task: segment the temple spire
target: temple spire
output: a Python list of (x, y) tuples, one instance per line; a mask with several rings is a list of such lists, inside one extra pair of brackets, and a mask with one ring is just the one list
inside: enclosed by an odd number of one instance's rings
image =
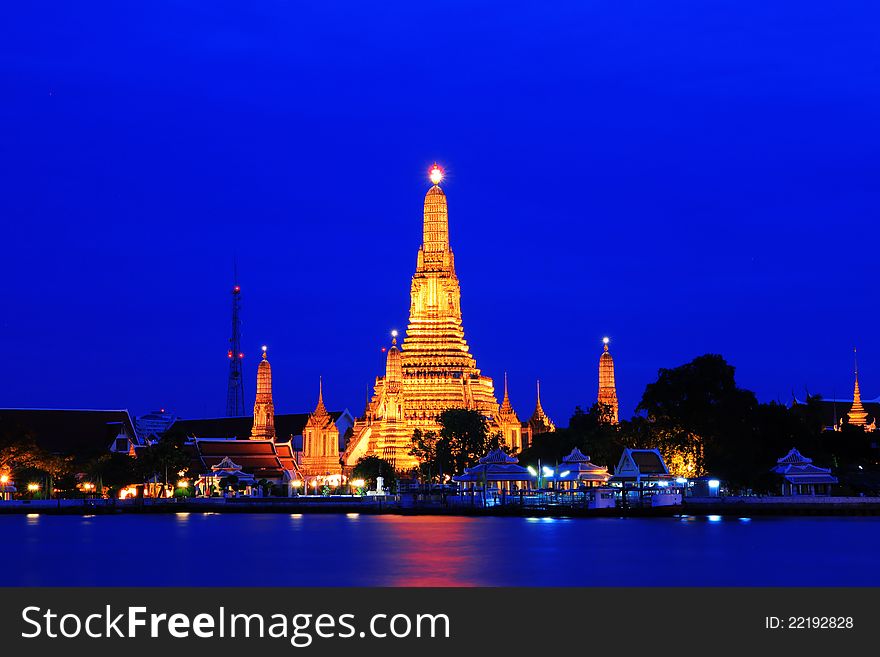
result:
[(509, 415), (514, 413), (509, 397), (508, 388), (508, 381), (507, 374), (505, 371), (504, 376), (504, 391), (502, 403), (499, 412), (502, 415)]
[(273, 400), (271, 367), (267, 357), (267, 346), (263, 345), (262, 350), (262, 358), (258, 366), (257, 379), (257, 389), (254, 406), (254, 418), (253, 427), (250, 435), (250, 439), (271, 440), (276, 437), (274, 422), (274, 404)]
[(604, 422), (611, 424), (619, 424), (619, 406), (616, 388), (614, 362), (609, 350), (609, 337), (604, 337), (603, 342), (603, 352), (600, 357), (598, 374), (599, 380), (597, 402), (600, 406), (600, 413), (605, 413)]
[(850, 410), (847, 414), (849, 419), (849, 424), (863, 427), (867, 425), (867, 418), (868, 414), (865, 410), (862, 403), (861, 398), (858, 374), (858, 365), (856, 349), (854, 347), (854, 371), (855, 377), (853, 399), (853, 403)]
[(428, 191), (424, 200), (423, 223), (423, 243), (422, 247), (425, 265), (434, 264), (443, 264), (445, 260), (443, 256), (450, 250), (448, 222), (448, 210), (446, 197), (439, 184), (443, 177), (443, 169), (435, 163), (429, 171), (429, 176), (433, 185)]
[(552, 420), (547, 415), (542, 407), (541, 400), (540, 380), (536, 380), (536, 407), (528, 423), (533, 436), (538, 434), (545, 433), (554, 432), (556, 428)]
[(312, 414), (321, 416), (329, 414), (325, 406), (323, 398), (323, 387), (322, 376), (319, 376), (319, 392), (318, 401), (315, 409)]

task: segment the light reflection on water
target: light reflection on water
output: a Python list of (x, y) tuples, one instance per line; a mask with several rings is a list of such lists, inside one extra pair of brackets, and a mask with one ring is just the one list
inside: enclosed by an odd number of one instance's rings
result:
[[(719, 517), (563, 519), (545, 518), (486, 518), (437, 516), (183, 513), (174, 515), (58, 516), (50, 515), (0, 516), (0, 561), (10, 567), (0, 570), (0, 585), (217, 585), (216, 572), (223, 572), (223, 585), (286, 586), (465, 586), (778, 585), (880, 585), (880, 569), (875, 568), (871, 547), (880, 539), (880, 517), (810, 518), (723, 518)], [(129, 567), (132, 550), (151, 557), (139, 559), (137, 568)], [(229, 555), (235, 555), (235, 568), (229, 568)]]

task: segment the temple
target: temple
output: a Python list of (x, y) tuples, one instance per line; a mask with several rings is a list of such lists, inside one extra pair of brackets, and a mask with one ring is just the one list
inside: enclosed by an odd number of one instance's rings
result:
[(597, 401), (600, 407), (600, 412), (603, 416), (603, 420), (610, 424), (619, 424), (619, 407), (615, 381), (614, 362), (609, 350), (609, 338), (605, 337), (603, 341), (603, 351), (599, 361), (599, 380)]
[(262, 359), (258, 366), (257, 385), (253, 415), (254, 420), (250, 438), (256, 440), (274, 440), (275, 436), (274, 415), (274, 406), (272, 392), (272, 382), (271, 367), (267, 358), (267, 348), (264, 344), (262, 348)]
[(522, 445), (522, 430), (508, 399), (502, 414), (497, 401), (492, 379), (482, 374), (469, 350), (462, 325), (460, 284), (454, 268), (454, 256), (450, 246), (447, 198), (440, 186), (443, 170), (435, 164), (428, 173), (433, 185), (425, 196), (423, 214), (423, 241), (417, 255), (417, 266), (411, 285), (411, 299), (408, 328), (401, 347), (397, 348), (396, 335), (387, 354), (385, 375), (377, 378), (363, 417), (356, 422), (353, 437), (343, 455), (345, 466), (353, 466), (359, 458), (369, 455), (379, 456), (391, 462), (398, 471), (408, 471), (419, 463), (409, 452), (413, 430), (439, 431), (438, 416), (450, 407), (477, 410), (489, 419), (491, 431), (504, 431), (507, 443)]
[(302, 454), (300, 462), (301, 470), (306, 477), (326, 477), (334, 475), (341, 475), (342, 470), (339, 458), (339, 431), (333, 417), (328, 411), (323, 400), (323, 382), (319, 379), (319, 393), (316, 408), (310, 415), (303, 430)]
[(865, 428), (868, 424), (867, 420), (868, 414), (863, 405), (861, 399), (858, 374), (858, 366), (857, 357), (854, 356), (855, 360), (855, 366), (854, 370), (855, 378), (853, 397), (853, 403), (847, 415), (849, 420), (849, 424)]
[(855, 358), (854, 367), (854, 385), (852, 398), (842, 398), (811, 396), (808, 394), (804, 400), (800, 400), (793, 396), (792, 407), (804, 409), (813, 408), (819, 411), (824, 430), (838, 432), (843, 430), (847, 426), (857, 427), (867, 432), (873, 432), (877, 430), (877, 419), (880, 415), (880, 397), (863, 401), (860, 386), (858, 362)]
[(536, 407), (527, 424), (528, 439), (530, 443), (534, 436), (541, 434), (555, 432), (556, 428), (555, 424), (545, 412), (542, 406), (541, 402), (540, 379), (536, 383), (537, 392), (536, 397)]

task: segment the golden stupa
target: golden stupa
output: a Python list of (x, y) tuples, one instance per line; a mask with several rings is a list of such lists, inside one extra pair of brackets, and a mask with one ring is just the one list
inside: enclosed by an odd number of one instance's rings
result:
[(461, 313), (459, 281), (455, 272), (453, 252), (450, 247), (447, 198), (439, 185), (443, 176), (443, 170), (436, 164), (428, 171), (432, 186), (424, 197), (423, 242), (418, 252), (416, 269), (411, 286), (411, 300), (408, 328), (400, 349), (396, 342), (396, 334), (387, 355), (385, 376), (376, 378), (373, 396), (368, 403), (364, 416), (355, 423), (352, 437), (343, 456), (346, 466), (353, 466), (362, 456), (375, 455), (392, 462), (397, 470), (406, 472), (419, 464), (409, 453), (413, 430), (439, 431), (438, 416), (446, 409), (461, 408), (477, 410), (489, 418), (491, 431), (501, 431), (508, 445), (517, 451), (522, 450), (522, 427), (507, 398), (504, 413), (500, 414), (492, 379), (481, 374), (465, 340)]
[(855, 380), (853, 398), (853, 403), (848, 413), (849, 424), (864, 427), (868, 425), (867, 421), (868, 413), (864, 408), (861, 399), (860, 389), (858, 375), (858, 366), (857, 359), (855, 359)]
[(609, 352), (609, 337), (603, 338), (603, 352), (600, 357), (599, 366), (599, 379), (598, 396), (597, 400), (599, 405), (607, 407), (610, 415), (606, 418), (608, 423), (613, 424), (618, 424), (619, 420), (619, 406), (616, 388), (614, 366), (613, 358)]
[(257, 387), (254, 408), (254, 424), (249, 438), (259, 440), (273, 440), (276, 435), (274, 423), (274, 407), (272, 389), (272, 380), (271, 367), (267, 358), (267, 346), (262, 346), (262, 359), (258, 366), (257, 381)]

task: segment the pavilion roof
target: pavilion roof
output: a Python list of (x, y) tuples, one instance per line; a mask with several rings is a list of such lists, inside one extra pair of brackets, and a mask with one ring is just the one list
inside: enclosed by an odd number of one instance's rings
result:
[(535, 477), (524, 467), (519, 465), (516, 457), (506, 454), (502, 449), (494, 449), (479, 460), (478, 464), (465, 470), (464, 474), (453, 477), (453, 481), (460, 482), (479, 482), (484, 481), (488, 482), (509, 481), (532, 481)]

